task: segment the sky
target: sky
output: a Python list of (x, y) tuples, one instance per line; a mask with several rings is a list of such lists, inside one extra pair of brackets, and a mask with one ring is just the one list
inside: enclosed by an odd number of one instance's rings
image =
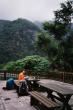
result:
[(44, 21), (53, 20), (54, 18), (54, 13), (52, 13), (58, 9), (60, 9), (60, 3), (67, 1), (65, 0), (0, 0), (0, 19), (7, 20), (14, 20), (20, 18), (27, 19), (33, 21)]

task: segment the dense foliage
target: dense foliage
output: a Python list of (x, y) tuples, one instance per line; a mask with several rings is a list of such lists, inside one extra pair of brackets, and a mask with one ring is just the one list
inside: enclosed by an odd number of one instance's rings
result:
[[(42, 32), (37, 33), (36, 37), (37, 35), (36, 40), (36, 47), (41, 50), (45, 52), (49, 59), (49, 60), (53, 60), (51, 59), (53, 58), (57, 55), (58, 47), (59, 43), (58, 42), (54, 37), (54, 36), (51, 35), (47, 32), (42, 31)], [(40, 47), (41, 47), (41, 48), (40, 49)]]
[(9, 61), (16, 60), (20, 58), (24, 58), (25, 56), (34, 54), (35, 52), (34, 44), (35, 34), (38, 30), (39, 32), (39, 29), (36, 25), (29, 21), (24, 19), (19, 19), (12, 21), (0, 20), (0, 64), (5, 63), (7, 63)]
[(31, 56), (28, 56), (22, 59), (18, 60), (14, 62), (10, 62), (5, 65), (3, 69), (10, 71), (17, 71), (25, 69), (34, 71), (34, 73), (39, 73), (37, 72), (42, 73), (47, 73), (49, 71), (50, 63), (46, 58), (38, 56), (39, 55), (35, 55)]
[[(44, 33), (43, 35), (42, 33), (37, 35), (37, 39), (38, 39), (36, 42), (39, 48), (41, 47), (41, 50), (43, 45), (43, 49), (47, 50), (48, 56), (49, 58), (51, 55), (52, 63), (51, 61), (52, 66), (51, 64), (52, 69), (57, 69), (61, 71), (73, 71), (73, 34), (72, 23), (71, 23), (73, 16), (73, 2), (69, 0), (70, 1), (65, 1), (65, 3), (61, 3), (61, 8), (59, 10), (55, 11), (54, 12), (55, 18), (53, 22), (45, 22), (43, 26), (44, 26), (44, 30), (48, 33), (47, 38), (48, 39), (44, 39), (46, 38), (46, 34)], [(52, 38), (51, 36), (53, 36), (54, 40), (53, 40), (54, 42), (51, 42), (51, 46), (50, 44), (50, 40), (48, 40)], [(53, 55), (51, 54), (50, 56), (51, 51), (53, 54)], [(55, 45), (55, 44), (56, 41), (56, 44), (59, 44), (57, 45)], [(49, 35), (50, 32), (50, 36)]]

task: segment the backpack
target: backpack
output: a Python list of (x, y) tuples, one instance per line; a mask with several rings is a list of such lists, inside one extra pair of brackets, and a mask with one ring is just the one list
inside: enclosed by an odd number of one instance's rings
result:
[(26, 81), (22, 81), (20, 87), (19, 85), (18, 94), (19, 96), (26, 95), (27, 95), (28, 91), (28, 89)]
[(14, 87), (14, 82), (13, 78), (9, 78), (6, 83), (6, 89), (8, 90), (12, 90)]

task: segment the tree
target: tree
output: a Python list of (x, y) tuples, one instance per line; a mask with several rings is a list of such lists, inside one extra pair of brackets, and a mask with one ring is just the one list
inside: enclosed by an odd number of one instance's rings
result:
[(55, 19), (52, 23), (47, 23), (49, 22), (44, 23), (44, 29), (49, 31), (50, 33), (54, 35), (57, 40), (62, 40), (65, 35), (69, 32), (71, 26), (71, 22), (73, 14), (73, 12), (72, 1), (68, 1), (64, 3), (61, 3), (61, 9), (56, 11), (54, 11)]
[(64, 46), (64, 51), (63, 55), (65, 64), (64, 67), (66, 71), (73, 71), (73, 31), (70, 31), (69, 35), (65, 36), (67, 37), (65, 41), (62, 42), (63, 48)]
[[(71, 65), (73, 64), (71, 63), (73, 52), (72, 53), (73, 49), (73, 47), (71, 50), (71, 47), (69, 49), (68, 44), (70, 47), (72, 44), (72, 43), (69, 45), (68, 40), (68, 39), (71, 40), (72, 38), (70, 34), (71, 27), (71, 23), (73, 15), (73, 4), (72, 6), (73, 2), (71, 1), (66, 1), (65, 3), (61, 3), (61, 8), (59, 10), (55, 11), (54, 12), (55, 18), (53, 22), (45, 22), (43, 26), (44, 30), (48, 33), (50, 33), (50, 36), (47, 38), (51, 39), (51, 37), (52, 39), (51, 35), (55, 36), (53, 38), (54, 38), (54, 42), (50, 43), (50, 40), (48, 43), (48, 39), (46, 42), (44, 39), (42, 43), (41, 41), (44, 37), (45, 39), (46, 33), (43, 38), (43, 34), (41, 34), (41, 39), (38, 39), (38, 43), (40, 44), (39, 47), (43, 46), (42, 45), (44, 46), (49, 54), (48, 53), (48, 57), (53, 55), (49, 53), (53, 52), (54, 54), (54, 50), (49, 47), (53, 46), (53, 48), (55, 48), (54, 45), (55, 47), (54, 43), (55, 41), (58, 42), (58, 48), (56, 45), (57, 49), (57, 50), (55, 58), (52, 63), (52, 66), (57, 68), (58, 69), (68, 71), (72, 69), (73, 70)], [(47, 43), (47, 46), (43, 45), (46, 44)], [(40, 38), (39, 35), (38, 37)], [(66, 51), (68, 50), (69, 52)], [(53, 57), (51, 58), (53, 59)], [(70, 58), (71, 56), (71, 60)], [(50, 45), (51, 44), (53, 45)]]
[(53, 57), (54, 58), (56, 56), (58, 48), (58, 41), (53, 37), (55, 36), (53, 36), (48, 33), (43, 31), (43, 32), (38, 33), (36, 39), (36, 45), (39, 49), (43, 50), (47, 55), (49, 59), (50, 57), (51, 61)]

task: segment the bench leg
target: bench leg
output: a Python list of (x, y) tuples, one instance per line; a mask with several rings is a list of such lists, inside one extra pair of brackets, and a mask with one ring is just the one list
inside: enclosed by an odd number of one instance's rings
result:
[(39, 104), (38, 103), (38, 102), (32, 95), (30, 98), (30, 102), (31, 106)]

